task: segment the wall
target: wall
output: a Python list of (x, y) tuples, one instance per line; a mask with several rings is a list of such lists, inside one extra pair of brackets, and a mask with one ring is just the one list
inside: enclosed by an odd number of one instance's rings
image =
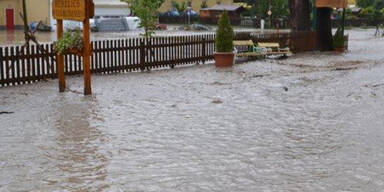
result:
[(0, 25), (3, 29), (5, 27), (6, 23), (6, 15), (5, 11), (7, 8), (11, 8), (15, 10), (14, 11), (15, 25), (19, 25), (21, 22), (21, 21), (20, 17), (18, 13), (21, 9), (21, 7), (19, 7), (19, 4), (20, 0), (0, 0)]
[[(197, 12), (199, 12), (201, 8), (201, 5), (204, 0), (165, 0), (161, 7), (160, 7), (159, 11), (162, 12), (166, 12), (170, 10), (171, 10), (173, 1), (178, 3), (181, 5), (183, 1), (184, 2), (187, 4), (188, 1), (192, 2), (192, 9)], [(233, 0), (206, 0), (208, 7), (211, 7), (219, 2), (222, 4), (232, 4), (233, 2)]]
[(51, 16), (50, 9), (50, 1), (48, 0), (26, 0), (27, 6), (28, 17), (28, 21), (29, 23), (33, 22), (37, 22), (41, 21), (45, 24), (49, 24), (50, 20), (50, 14)]
[[(43, 23), (48, 24), (49, 24), (50, 20), (50, 5), (49, 0), (26, 0), (28, 17), (28, 22), (30, 23), (34, 21), (43, 21)], [(22, 12), (22, 1), (20, 0), (0, 0), (0, 28), (5, 28), (6, 22), (5, 13), (5, 9), (8, 8), (13, 8), (14, 10), (15, 16), (14, 14), (16, 28), (22, 28), (23, 22), (21, 18), (19, 13)]]

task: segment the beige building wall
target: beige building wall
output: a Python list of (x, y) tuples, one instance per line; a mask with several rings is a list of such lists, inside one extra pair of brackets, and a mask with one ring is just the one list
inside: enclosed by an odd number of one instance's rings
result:
[(190, 1), (192, 5), (192, 9), (197, 12), (199, 12), (201, 8), (202, 2), (205, 1), (207, 2), (208, 7), (211, 7), (219, 2), (221, 3), (219, 4), (233, 4), (233, 0), (165, 0), (161, 7), (159, 9), (160, 12), (166, 12), (171, 10), (172, 6), (172, 2), (176, 2), (180, 4), (181, 6), (182, 2), (185, 2), (186, 4)]
[[(30, 23), (34, 21), (42, 21), (46, 24), (49, 24), (50, 20), (50, 0), (26, 0), (27, 7), (28, 21)], [(0, 26), (4, 27), (6, 24), (6, 12), (5, 10), (9, 8), (14, 10), (14, 20), (15, 26), (21, 28), (19, 27), (23, 25), (23, 22), (21, 18), (19, 13), (22, 12), (22, 0), (0, 0)]]
[(27, 0), (27, 5), (28, 19), (29, 21), (27, 22), (37, 22), (41, 21), (45, 24), (49, 24), (50, 20), (50, 14), (51, 16), (50, 9), (50, 0)]
[(18, 12), (20, 11), (19, 2), (21, 0), (0, 0), (0, 26), (5, 26), (6, 24), (6, 9), (14, 9), (15, 26), (16, 25), (22, 20), (19, 19)]

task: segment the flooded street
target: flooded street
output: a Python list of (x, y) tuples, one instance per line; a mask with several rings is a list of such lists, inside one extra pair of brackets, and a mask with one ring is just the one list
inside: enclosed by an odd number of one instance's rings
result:
[[(139, 29), (137, 30), (121, 32), (91, 32), (91, 40), (94, 41), (110, 39), (119, 39), (124, 38), (139, 37), (144, 31)], [(0, 31), (0, 46), (19, 45), (23, 45), (25, 41), (24, 40), (24, 34), (22, 30), (8, 31)], [(162, 31), (156, 31), (155, 36), (172, 36), (189, 35), (210, 34), (214, 34), (216, 27), (212, 27), (211, 31), (187, 31), (179, 30), (180, 25), (168, 25), (168, 30)], [(36, 32), (35, 35), (39, 43), (47, 43), (52, 42), (57, 40), (56, 32)], [(263, 30), (251, 28), (239, 27), (234, 30), (238, 32), (251, 32), (266, 33), (277, 32), (273, 30)], [(280, 30), (280, 32), (287, 32), (290, 30)]]
[(157, 71), (107, 75), (92, 75), (94, 96), (86, 97), (82, 96), (83, 82), (82, 76), (67, 76), (68, 91), (62, 94), (58, 93), (57, 79), (34, 84), (0, 89), (0, 110), (10, 114), (0, 114), (0, 192), (15, 191), (125, 191), (143, 192), (202, 191), (233, 192), (238, 191), (259, 192), (373, 192), (384, 191), (384, 53), (384, 38), (373, 38), (374, 30), (349, 30), (349, 53), (342, 55), (331, 53), (312, 53), (298, 54), (286, 60), (262, 60), (238, 64), (231, 69), (217, 69), (211, 64)]

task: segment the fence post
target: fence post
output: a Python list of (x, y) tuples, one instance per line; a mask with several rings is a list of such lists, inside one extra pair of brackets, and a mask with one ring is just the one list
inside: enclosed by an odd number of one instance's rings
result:
[(145, 49), (145, 43), (144, 39), (141, 38), (140, 41), (140, 69), (143, 70), (145, 69), (145, 56), (146, 58)]
[(3, 69), (4, 71), (3, 66), (3, 49), (4, 48), (0, 47), (0, 85), (3, 86), (4, 86), (4, 85), (2, 81), (5, 79), (4, 76)]
[(205, 63), (206, 57), (205, 59), (206, 53), (206, 39), (204, 36), (202, 39), (202, 63), (205, 64)]

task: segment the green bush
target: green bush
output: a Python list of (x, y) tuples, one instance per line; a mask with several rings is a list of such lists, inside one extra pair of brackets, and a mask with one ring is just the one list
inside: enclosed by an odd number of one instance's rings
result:
[(368, 6), (370, 7), (363, 8), (360, 13), (360, 16), (363, 17), (367, 18), (374, 14), (375, 10), (373, 6)]
[(73, 49), (82, 50), (84, 46), (83, 44), (83, 40), (80, 29), (76, 31), (70, 32), (65, 32), (61, 38), (56, 42), (56, 50), (59, 54), (63, 54), (67, 53), (69, 49)]
[(344, 46), (344, 38), (341, 27), (339, 27), (336, 32), (334, 36), (333, 37), (333, 48), (343, 48)]
[(384, 0), (376, 0), (374, 4), (375, 9), (380, 10), (384, 8)]
[(357, 0), (357, 3), (358, 7), (365, 8), (370, 7), (368, 6), (373, 6), (375, 1), (376, 0)]
[(229, 19), (228, 13), (225, 11), (221, 17), (218, 23), (218, 28), (216, 32), (216, 51), (219, 52), (232, 52), (234, 47), (233, 43), (234, 33), (233, 29), (231, 26)]

